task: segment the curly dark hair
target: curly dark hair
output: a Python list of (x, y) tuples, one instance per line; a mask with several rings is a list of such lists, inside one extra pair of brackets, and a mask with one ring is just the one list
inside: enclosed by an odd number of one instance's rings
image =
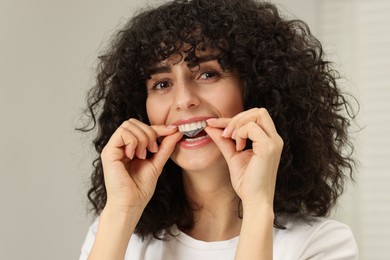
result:
[[(92, 119), (82, 130), (99, 129), (93, 144), (99, 154), (117, 128), (127, 119), (135, 118), (149, 124), (145, 106), (147, 96), (146, 81), (150, 76), (150, 67), (174, 54), (180, 53), (189, 64), (197, 64), (196, 50), (217, 50), (219, 63), (223, 69), (235, 69), (243, 83), (245, 109), (262, 106), (268, 110), (284, 142), (284, 146), (278, 171), (274, 204), (276, 220), (282, 214), (296, 214), (300, 216), (327, 216), (343, 190), (346, 178), (353, 177), (354, 161), (352, 156), (353, 145), (349, 140), (349, 127), (354, 115), (346, 96), (337, 85), (338, 74), (325, 59), (321, 44), (311, 33), (307, 25), (299, 20), (288, 20), (281, 17), (276, 7), (271, 3), (248, 0), (177, 0), (138, 14), (116, 34), (105, 54), (100, 57), (96, 86), (89, 91), (87, 115)], [(193, 225), (193, 209), (186, 196), (182, 183), (181, 169), (172, 160), (168, 160), (158, 181), (155, 192), (134, 231), (142, 236), (151, 235), (158, 237), (159, 232), (175, 224), (185, 230)], [(91, 178), (92, 184), (88, 196), (95, 213), (99, 214), (105, 206), (107, 197), (101, 160), (99, 156), (94, 162), (94, 170)]]

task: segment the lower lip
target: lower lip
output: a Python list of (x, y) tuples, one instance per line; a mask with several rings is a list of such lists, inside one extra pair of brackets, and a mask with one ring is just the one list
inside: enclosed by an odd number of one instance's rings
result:
[(212, 139), (208, 136), (205, 137), (198, 140), (193, 141), (189, 141), (181, 140), (179, 143), (180, 147), (187, 149), (197, 149), (207, 145), (208, 144), (212, 142)]

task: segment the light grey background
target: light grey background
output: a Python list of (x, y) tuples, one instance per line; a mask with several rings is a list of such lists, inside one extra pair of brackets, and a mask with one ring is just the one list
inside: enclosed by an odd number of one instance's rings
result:
[[(88, 180), (91, 169), (91, 161), (94, 156), (89, 137), (74, 130), (79, 122), (87, 89), (93, 84), (94, 68), (97, 57), (112, 33), (139, 7), (143, 6), (146, 1), (138, 0), (129, 1), (55, 0), (1, 0), (0, 5), (0, 157), (0, 259), (77, 259), (91, 218), (86, 213)], [(289, 1), (274, 1), (282, 3), (284, 12), (291, 12), (308, 23), (316, 34), (317, 18), (317, 1), (309, 0)]]

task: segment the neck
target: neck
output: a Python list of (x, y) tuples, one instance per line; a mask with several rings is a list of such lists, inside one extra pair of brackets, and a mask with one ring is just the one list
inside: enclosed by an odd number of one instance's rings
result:
[(238, 213), (239, 207), (239, 198), (232, 187), (227, 166), (226, 164), (222, 166), (216, 166), (206, 171), (201, 171), (193, 172), (183, 171), (183, 178), (186, 194), (192, 203), (195, 209), (194, 213), (195, 221), (193, 229), (183, 231), (195, 239), (206, 241), (218, 241), (230, 239), (239, 235), (241, 224), (241, 220)]

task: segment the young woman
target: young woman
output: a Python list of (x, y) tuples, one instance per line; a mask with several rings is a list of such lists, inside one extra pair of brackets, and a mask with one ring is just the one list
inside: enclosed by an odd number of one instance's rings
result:
[(248, 0), (194, 0), (170, 2), (137, 15), (119, 32), (106, 54), (102, 56), (96, 85), (89, 94), (88, 104), (93, 126), (99, 129), (94, 143), (99, 156), (95, 162), (91, 188), (88, 195), (98, 217), (89, 230), (80, 259), (225, 259), (357, 259), (357, 247), (350, 229), (344, 225), (326, 218), (342, 191), (345, 180), (352, 172), (354, 161), (348, 152), (353, 147), (348, 140), (349, 106), (336, 83), (336, 73), (323, 58), (322, 47), (303, 22), (283, 20), (273, 4)]

